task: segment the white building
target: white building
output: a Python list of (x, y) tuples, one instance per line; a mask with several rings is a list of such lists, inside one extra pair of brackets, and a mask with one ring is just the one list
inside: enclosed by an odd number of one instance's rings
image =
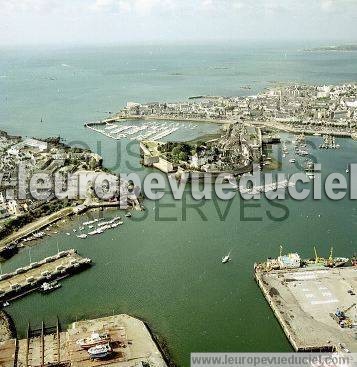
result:
[(281, 270), (282, 269), (299, 268), (301, 265), (301, 260), (300, 256), (296, 253), (291, 253), (287, 255), (283, 255), (278, 257), (278, 262)]

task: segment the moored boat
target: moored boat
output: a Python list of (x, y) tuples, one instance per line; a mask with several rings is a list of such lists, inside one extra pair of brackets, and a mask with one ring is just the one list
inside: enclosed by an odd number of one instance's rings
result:
[(52, 281), (54, 282), (47, 282), (43, 283), (40, 288), (41, 293), (42, 293), (46, 294), (51, 292), (61, 287), (61, 284), (56, 281)]

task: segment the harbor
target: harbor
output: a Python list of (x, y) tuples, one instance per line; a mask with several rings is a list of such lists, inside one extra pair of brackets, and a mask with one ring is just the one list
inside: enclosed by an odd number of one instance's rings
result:
[(328, 264), (322, 264), (316, 261), (306, 265), (301, 263), (298, 254), (279, 255), (278, 259), (269, 259), (264, 263), (254, 264), (254, 274), (256, 281), (269, 305), (281, 326), (285, 334), (296, 352), (357, 352), (357, 316), (356, 303), (357, 299), (354, 292), (357, 288), (356, 276), (357, 268), (352, 266), (340, 267), (328, 267)]
[[(126, 139), (140, 141), (159, 141), (168, 137), (170, 138), (177, 136), (177, 133), (187, 133), (191, 135), (197, 130), (198, 125), (193, 122), (187, 121), (182, 121), (160, 120), (158, 117), (157, 121), (153, 120), (133, 119), (128, 118), (127, 120), (121, 119), (115, 119), (108, 121), (89, 122), (84, 125), (87, 128), (103, 135), (109, 138), (116, 140)], [(214, 126), (211, 122), (206, 123)]]
[[(57, 241), (62, 249), (77, 248), (80, 253), (91, 258), (95, 264), (90, 270), (62, 282), (62, 289), (45, 296), (35, 293), (12, 302), (6, 309), (16, 323), (19, 339), (25, 339), (28, 322), (39, 330), (43, 319), (46, 325), (54, 325), (57, 314), (65, 328), (77, 319), (93, 319), (114, 313), (127, 313), (142, 317), (164, 336), (175, 361), (181, 366), (188, 365), (191, 350), (288, 352), (293, 350), (252, 277), (252, 264), (275, 253), (277, 243), (286, 242), (297, 248), (302, 257), (312, 256), (312, 244), (326, 256), (332, 243), (340, 255), (350, 256), (357, 251), (355, 237), (357, 210), (355, 200), (305, 200), (303, 204), (289, 199), (284, 202), (290, 217), (278, 222), (267, 219), (267, 210), (279, 217), (283, 211), (262, 200), (256, 202), (257, 208), (244, 208), (245, 204), (237, 194), (230, 208), (213, 200), (206, 200), (197, 211), (166, 196), (163, 202), (144, 201), (147, 211), (133, 213), (134, 221), (83, 240), (76, 237), (79, 226), (97, 216), (88, 211), (83, 217), (73, 216), (59, 227), (53, 226), (58, 235), (47, 235), (38, 241), (30, 242), (32, 259), (38, 261), (57, 252)], [(255, 49), (232, 44), (225, 48), (210, 47), (206, 49), (191, 47), (183, 64), (184, 47), (161, 48), (162, 52), (147, 52), (141, 47), (129, 48), (123, 52), (114, 47), (86, 51), (74, 48), (64, 54), (26, 49), (16, 54), (4, 53), (2, 67), (4, 89), (12, 93), (3, 98), (5, 115), (2, 121), (2, 128), (12, 134), (40, 137), (61, 136), (69, 143), (78, 142), (102, 155), (105, 167), (115, 167), (120, 160), (119, 172), (128, 172), (139, 167), (139, 158), (127, 150), (138, 152), (135, 141), (121, 140), (110, 139), (83, 127), (83, 121), (94, 121), (126, 104), (127, 100), (150, 101), (160, 100), (179, 101), (189, 96), (205, 94), (236, 95), (239, 84), (253, 85), (249, 94), (255, 94), (275, 81), (300, 81), (311, 85), (338, 84), (342, 80), (356, 80), (356, 53), (318, 55), (314, 58), (299, 51), (290, 43), (284, 46), (288, 54), (288, 62), (283, 63), (282, 45), (265, 44)], [(337, 136), (351, 135), (334, 127), (301, 126), (262, 120), (262, 125), (305, 133), (309, 150), (323, 166), (323, 175), (333, 172), (344, 172), (348, 164), (355, 162), (357, 142)], [(3, 264), (3, 272), (10, 272), (29, 263), (27, 246)], [(295, 173), (305, 157), (295, 156), (293, 146), (287, 142), (288, 154), (282, 168), (288, 175)], [(317, 131), (322, 134), (329, 130), (336, 132), (336, 141), (342, 149), (310, 149), (322, 143), (322, 137), (312, 135)], [(224, 267), (219, 259), (232, 248), (232, 261)], [(184, 76), (169, 76), (170, 71), (180, 71)], [(280, 155), (280, 145), (273, 145), (273, 152)], [(291, 134), (281, 133), (282, 138), (295, 139)], [(213, 69), (224, 64), (232, 70)], [(203, 54), (208, 67), (196, 68), (202, 65)], [(115, 153), (122, 142), (120, 159)], [(247, 309), (252, 313), (251, 321), (247, 321)], [(44, 79), (49, 75), (56, 77), (56, 81)], [(245, 218), (262, 218), (253, 223)], [(142, 124), (155, 120), (140, 119)], [(199, 204), (188, 198), (187, 204)], [(142, 168), (142, 172), (151, 172), (150, 168)], [(167, 64), (165, 69), (162, 60), (164, 55)], [(187, 128), (188, 135), (196, 131)], [(236, 66), (228, 63), (237, 59)], [(62, 62), (73, 67), (62, 67)], [(152, 72), (151, 67), (160, 69)], [(169, 139), (181, 131), (176, 131)]]
[[(54, 327), (46, 327), (43, 322), (40, 329), (32, 329), (29, 325), (25, 339), (9, 339), (0, 343), (1, 352), (0, 359), (1, 367), (37, 367), (48, 365), (80, 367), (115, 366), (121, 367), (138, 366), (150, 366), (165, 367), (169, 365), (164, 354), (147, 326), (143, 321), (125, 314), (121, 314), (102, 318), (75, 322), (66, 331), (62, 331), (58, 321)], [(95, 352), (106, 348), (107, 352), (99, 354)], [(83, 341), (89, 341), (90, 345), (84, 345)]]
[(24, 296), (36, 290), (40, 290), (42, 285), (47, 282), (62, 279), (81, 271), (91, 265), (91, 259), (81, 257), (74, 249), (64, 251), (59, 251), (56, 255), (47, 257), (40, 261), (30, 263), (28, 266), (19, 268), (13, 272), (0, 275), (0, 302), (5, 304), (13, 300)]

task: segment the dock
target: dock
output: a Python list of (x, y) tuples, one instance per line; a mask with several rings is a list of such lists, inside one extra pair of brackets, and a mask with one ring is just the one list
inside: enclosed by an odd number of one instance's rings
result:
[(91, 265), (91, 260), (88, 258), (84, 258), (77, 254), (76, 250), (70, 249), (72, 250), (62, 251), (53, 256), (44, 259), (38, 262), (34, 262), (25, 267), (18, 268), (14, 272), (0, 275), (0, 302), (4, 302), (16, 299), (24, 296), (29, 293), (39, 289), (43, 283), (55, 280), (60, 280), (80, 271)]
[[(92, 320), (79, 321), (72, 324), (67, 331), (61, 331), (58, 321), (56, 326), (48, 328), (43, 323), (40, 329), (34, 330), (29, 326), (26, 337), (20, 340), (16, 339), (11, 339), (0, 343), (0, 365), (6, 367), (31, 367), (50, 366), (93, 367), (105, 366), (122, 367), (145, 366), (167, 367), (168, 365), (160, 348), (156, 343), (145, 323), (138, 319), (125, 314), (121, 314)], [(103, 359), (92, 359), (86, 349), (81, 348), (76, 342), (80, 339), (87, 338), (94, 332), (109, 334), (112, 353)]]
[[(267, 270), (260, 264), (255, 264), (254, 269), (255, 278), (266, 299), (295, 351), (304, 352), (318, 352), (347, 351), (357, 352), (357, 341), (356, 336), (357, 330), (355, 305), (357, 298), (354, 293), (357, 289), (357, 269), (353, 267), (332, 268), (318, 267), (276, 270)], [(341, 327), (334, 316), (337, 309), (348, 310), (348, 316), (352, 321), (351, 327)]]

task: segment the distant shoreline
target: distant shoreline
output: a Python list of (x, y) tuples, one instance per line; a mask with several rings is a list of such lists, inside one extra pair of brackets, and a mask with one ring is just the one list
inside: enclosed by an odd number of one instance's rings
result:
[(325, 46), (313, 48), (304, 49), (305, 52), (326, 52), (324, 51), (333, 52), (353, 52), (357, 51), (357, 44), (351, 44), (349, 45), (345, 45), (329, 46)]

